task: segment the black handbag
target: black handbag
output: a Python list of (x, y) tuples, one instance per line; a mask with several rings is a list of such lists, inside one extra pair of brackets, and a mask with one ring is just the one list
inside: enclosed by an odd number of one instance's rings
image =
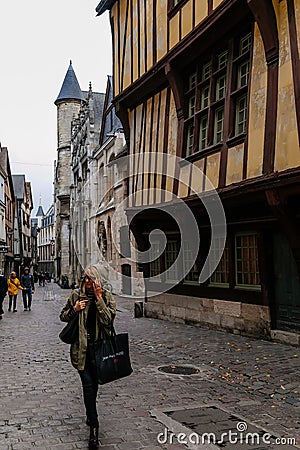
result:
[(94, 343), (95, 353), (95, 359), (98, 381), (99, 385), (105, 384), (110, 382), (130, 375), (133, 371), (130, 360), (129, 347), (129, 341), (127, 333), (116, 334), (113, 325), (112, 327), (112, 332), (111, 336), (107, 336), (103, 339)]
[(78, 315), (77, 315), (72, 319), (71, 319), (59, 334), (59, 337), (62, 341), (63, 342), (67, 344), (73, 344), (77, 339), (78, 341), (79, 333), (79, 328)]

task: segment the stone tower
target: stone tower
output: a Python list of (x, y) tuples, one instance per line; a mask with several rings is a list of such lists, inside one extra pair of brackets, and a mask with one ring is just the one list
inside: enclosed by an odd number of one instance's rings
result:
[(85, 100), (72, 66), (72, 60), (66, 74), (60, 91), (55, 103), (57, 110), (57, 158), (54, 179), (54, 190), (56, 218), (55, 244), (56, 252), (55, 259), (56, 281), (61, 282), (62, 276), (67, 275), (69, 278), (70, 264), (70, 196), (71, 174), (71, 125), (72, 119), (78, 115), (81, 105)]

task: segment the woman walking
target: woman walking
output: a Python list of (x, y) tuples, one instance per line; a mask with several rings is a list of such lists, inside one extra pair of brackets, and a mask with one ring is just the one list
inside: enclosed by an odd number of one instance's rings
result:
[(13, 307), (13, 312), (17, 312), (17, 297), (19, 289), (21, 290), (25, 289), (21, 286), (19, 279), (16, 276), (16, 272), (11, 272), (10, 276), (7, 281), (8, 282), (8, 286), (9, 304), (8, 311), (11, 311), (12, 305)]
[(89, 445), (89, 449), (96, 449), (99, 445), (98, 436), (99, 424), (96, 403), (98, 388), (98, 380), (94, 361), (95, 357), (94, 342), (105, 334), (111, 335), (111, 327), (116, 314), (116, 305), (111, 293), (104, 289), (102, 285), (104, 280), (102, 275), (104, 268), (100, 265), (94, 265), (86, 269), (79, 289), (72, 291), (69, 299), (61, 312), (60, 317), (62, 321), (67, 322), (78, 315), (79, 329), (79, 336), (75, 343), (71, 345), (70, 353), (72, 365), (78, 370), (82, 385), (84, 402), (86, 411), (87, 423), (90, 427)]

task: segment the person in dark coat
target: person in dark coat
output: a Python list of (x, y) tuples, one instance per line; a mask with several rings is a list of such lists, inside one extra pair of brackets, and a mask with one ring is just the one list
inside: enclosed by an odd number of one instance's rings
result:
[(3, 302), (6, 295), (7, 294), (8, 286), (7, 278), (0, 272), (0, 320), (2, 319), (2, 315), (4, 314), (3, 306)]
[[(21, 277), (21, 286), (24, 288), (22, 292), (23, 299), (24, 311), (31, 311), (32, 295), (35, 292), (33, 275), (29, 273), (29, 268), (25, 267), (24, 272), (24, 273)], [(28, 298), (28, 303), (27, 300), (27, 296)]]
[(98, 437), (99, 425), (96, 401), (98, 389), (98, 381), (95, 364), (95, 356), (94, 343), (101, 336), (101, 332), (104, 332), (106, 336), (111, 334), (112, 324), (116, 315), (116, 303), (111, 293), (105, 290), (102, 286), (107, 277), (106, 271), (100, 263), (86, 268), (80, 287), (72, 292), (66, 304), (63, 308), (60, 314), (61, 321), (68, 322), (77, 316), (79, 325), (79, 333), (78, 338), (71, 346), (70, 353), (72, 365), (78, 370), (81, 379), (83, 391), (83, 395), (87, 418), (87, 423), (90, 427), (89, 449), (97, 449), (99, 445)]

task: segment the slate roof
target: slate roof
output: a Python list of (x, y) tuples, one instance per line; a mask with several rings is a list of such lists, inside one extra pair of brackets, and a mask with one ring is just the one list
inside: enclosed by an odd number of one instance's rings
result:
[(45, 214), (44, 213), (42, 205), (39, 205), (36, 215), (36, 217), (44, 217)]
[[(109, 137), (110, 134), (118, 132), (123, 131), (123, 127), (121, 122), (119, 118), (117, 116), (115, 112), (115, 108), (112, 108), (111, 112), (106, 116), (106, 119), (104, 124), (103, 141), (102, 143), (105, 143)], [(108, 93), (108, 99), (107, 109), (111, 106), (113, 98), (113, 78), (110, 74), (108, 77), (109, 92)]]
[(100, 15), (107, 10), (110, 10), (112, 6), (113, 6), (116, 1), (117, 0), (101, 0), (97, 7), (96, 6), (96, 11), (98, 16)]
[[(100, 126), (102, 119), (103, 112), (105, 99), (105, 93), (93, 92), (93, 102), (94, 112), (95, 124), (97, 128), (97, 125)], [(87, 91), (82, 91), (83, 94), (86, 101), (88, 101), (88, 96), (89, 92)]]
[(59, 101), (68, 99), (85, 100), (78, 81), (76, 75), (72, 66), (72, 62), (70, 60), (70, 64), (64, 79), (61, 89), (57, 98), (55, 102), (54, 102), (56, 106)]
[(14, 188), (14, 192), (17, 199), (23, 200), (24, 196), (25, 182), (25, 175), (12, 175), (13, 184)]

